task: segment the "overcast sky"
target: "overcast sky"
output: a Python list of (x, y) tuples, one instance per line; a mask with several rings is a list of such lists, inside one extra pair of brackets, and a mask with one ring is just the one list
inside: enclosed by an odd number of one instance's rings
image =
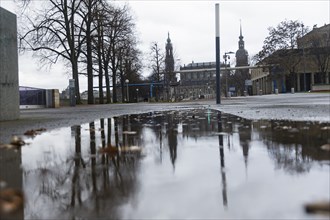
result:
[[(138, 37), (141, 42), (139, 46), (142, 51), (147, 55), (152, 42), (158, 42), (164, 52), (168, 32), (169, 32), (176, 56), (177, 63), (183, 65), (192, 62), (206, 62), (215, 61), (215, 4), (219, 2), (220, 8), (220, 46), (221, 60), (224, 53), (230, 51), (236, 52), (238, 48), (238, 40), (241, 22), (245, 44), (245, 48), (251, 57), (261, 50), (264, 40), (268, 35), (267, 27), (275, 27), (281, 22), (285, 20), (297, 20), (302, 22), (307, 26), (311, 28), (315, 25), (319, 27), (330, 23), (330, 0), (290, 1), (286, 0), (266, 1), (257, 0), (253, 1), (247, 0), (230, 0), (212, 1), (200, 0), (191, 1), (185, 0), (181, 1), (175, 0), (166, 1), (152, 0), (144, 1), (140, 0), (116, 1), (119, 4), (126, 2), (130, 5), (132, 13), (136, 20), (136, 25)], [(19, 56), (19, 82), (21, 86), (28, 86), (42, 88), (55, 88), (61, 91), (67, 87), (70, 76), (64, 73), (65, 72), (60, 65), (53, 66), (51, 70), (42, 69), (38, 70), (38, 61), (27, 56)], [(15, 13), (15, 6), (12, 0), (0, 0), (0, 6)], [(82, 85), (81, 92), (87, 88), (87, 81), (86, 77), (82, 77), (80, 81)], [(143, 75), (148, 75), (150, 70), (145, 70)], [(234, 54), (231, 58), (231, 63), (235, 62)], [(97, 85), (96, 80), (93, 84)]]

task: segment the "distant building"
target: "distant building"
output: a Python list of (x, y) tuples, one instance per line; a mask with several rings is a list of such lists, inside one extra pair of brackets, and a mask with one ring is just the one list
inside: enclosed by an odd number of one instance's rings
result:
[[(178, 92), (178, 96), (182, 99), (214, 98), (216, 93), (216, 62), (206, 62), (196, 63), (192, 62), (180, 68), (180, 86)], [(228, 84), (229, 88), (234, 88), (236, 92), (232, 92), (233, 94), (242, 95), (247, 88), (245, 85), (245, 81), (250, 79), (249, 69), (245, 69), (243, 70), (236, 70), (234, 74), (230, 74), (230, 71), (221, 70), (220, 75), (220, 86), (221, 94), (224, 95), (226, 86), (225, 81), (225, 77), (226, 73), (228, 77)], [(248, 53), (245, 49), (242, 32), (242, 29), (240, 25), (240, 33), (238, 45), (239, 46), (236, 52), (236, 67), (245, 66), (249, 66), (248, 57)], [(230, 67), (230, 64), (221, 63), (219, 67)], [(252, 87), (248, 87), (250, 88), (250, 94), (252, 94)]]
[(316, 27), (316, 24), (313, 28), (313, 30), (308, 33), (297, 40), (298, 48), (299, 49), (305, 48), (304, 49), (319, 47), (329, 47), (330, 45), (330, 24), (325, 25), (319, 28)]
[[(83, 92), (82, 91), (81, 96), (80, 94), (82, 100), (88, 100), (88, 92), (87, 90)], [(97, 90), (93, 90), (93, 96), (96, 100), (97, 99), (99, 98), (99, 91)], [(106, 97), (106, 92), (103, 92), (104, 97)]]
[[(180, 75), (180, 85), (178, 90), (178, 94), (180, 99), (188, 99), (209, 98), (214, 98), (216, 91), (216, 62), (206, 62), (196, 63), (192, 62), (179, 68), (181, 72)], [(221, 79), (221, 86), (222, 94), (224, 94), (224, 83)], [(222, 62), (219, 66), (223, 67), (226, 65)], [(219, 74), (222, 76), (222, 72)]]
[(284, 49), (276, 51), (271, 55), (258, 63), (261, 65), (271, 65), (273, 67), (253, 69), (251, 72), (251, 78), (253, 86), (253, 94), (264, 94), (293, 92), (310, 91), (330, 91), (330, 86), (329, 82), (330, 74), (330, 24), (319, 27), (321, 28), (314, 27), (313, 30), (303, 36), (297, 40), (298, 48), (296, 49)]
[(238, 44), (238, 50), (237, 50), (235, 55), (236, 59), (236, 67), (245, 66), (249, 66), (248, 57), (248, 52), (245, 48), (245, 43), (243, 39), (244, 38), (242, 34), (242, 28), (240, 24), (240, 34)]
[(63, 99), (69, 99), (70, 97), (70, 88), (68, 85), (67, 88), (60, 93), (60, 98)]
[(174, 71), (174, 63), (173, 48), (169, 34), (168, 32), (168, 36), (167, 41), (165, 48), (166, 49), (165, 62), (165, 72), (164, 76), (165, 88), (165, 100), (169, 100), (168, 101), (176, 98), (176, 88), (178, 84), (177, 81), (176, 75)]
[[(250, 80), (250, 76), (249, 69), (243, 69), (239, 70), (236, 70), (234, 75), (231, 78), (231, 82), (236, 89), (236, 93), (239, 95), (243, 95), (245, 90), (246, 91), (251, 95), (252, 95), (252, 87), (249, 88), (246, 84), (246, 80)], [(243, 39), (244, 38), (242, 34), (242, 27), (240, 24), (240, 34), (238, 44), (238, 50), (237, 50), (235, 55), (236, 59), (236, 67), (249, 66), (248, 52), (245, 48), (245, 43)]]

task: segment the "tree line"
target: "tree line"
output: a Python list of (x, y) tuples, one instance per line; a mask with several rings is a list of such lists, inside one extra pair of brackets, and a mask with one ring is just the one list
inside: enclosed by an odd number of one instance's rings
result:
[[(121, 88), (122, 96), (122, 101), (124, 101), (124, 90), (125, 80), (127, 79), (131, 82), (135, 82), (141, 79), (140, 71), (142, 67), (142, 63), (140, 57), (141, 51), (137, 49), (138, 42), (134, 20), (132, 16), (128, 5), (119, 6), (104, 0), (50, 0), (41, 2), (42, 6), (37, 8), (29, 7), (32, 2), (31, 0), (22, 0), (22, 6), (25, 12), (24, 23), (19, 32), (19, 39), (21, 51), (32, 50), (39, 57), (41, 62), (47, 64), (55, 64), (60, 60), (64, 62), (71, 72), (72, 77), (75, 82), (75, 89), (76, 103), (80, 105), (81, 101), (79, 89), (79, 76), (84, 74), (87, 78), (88, 96), (88, 104), (94, 104), (95, 100), (93, 91), (94, 79), (98, 80), (99, 100), (100, 104), (111, 102), (111, 97), (114, 103), (118, 102), (117, 95), (117, 88)], [(106, 96), (103, 95), (103, 87), (106, 87)], [(112, 95), (110, 87), (112, 87)]]

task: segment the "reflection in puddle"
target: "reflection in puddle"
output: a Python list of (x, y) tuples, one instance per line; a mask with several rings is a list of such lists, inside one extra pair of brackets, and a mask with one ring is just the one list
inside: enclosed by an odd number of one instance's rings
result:
[[(314, 215), (305, 214), (303, 208), (304, 203), (316, 200), (329, 200), (330, 190), (330, 158), (329, 151), (320, 147), (329, 144), (330, 124), (274, 121), (252, 121), (205, 109), (164, 112), (154, 112), (138, 115), (129, 115), (98, 120), (90, 123), (50, 131), (25, 139), (30, 144), (22, 147), (16, 154), (16, 167), (17, 183), (8, 181), (9, 177), (8, 170), (0, 175), (10, 185), (23, 189), (26, 199), (24, 210), (24, 219), (89, 219), (104, 218), (129, 219), (160, 218), (164, 219), (195, 218), (304, 218), (316, 219)], [(10, 168), (2, 157), (1, 162), (2, 171)], [(8, 153), (9, 149), (0, 149)]]

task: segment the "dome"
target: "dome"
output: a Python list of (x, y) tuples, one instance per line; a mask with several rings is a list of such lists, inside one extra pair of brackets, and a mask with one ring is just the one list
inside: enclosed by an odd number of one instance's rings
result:
[(244, 49), (240, 49), (236, 51), (236, 58), (239, 57), (243, 57), (248, 56), (248, 51)]

